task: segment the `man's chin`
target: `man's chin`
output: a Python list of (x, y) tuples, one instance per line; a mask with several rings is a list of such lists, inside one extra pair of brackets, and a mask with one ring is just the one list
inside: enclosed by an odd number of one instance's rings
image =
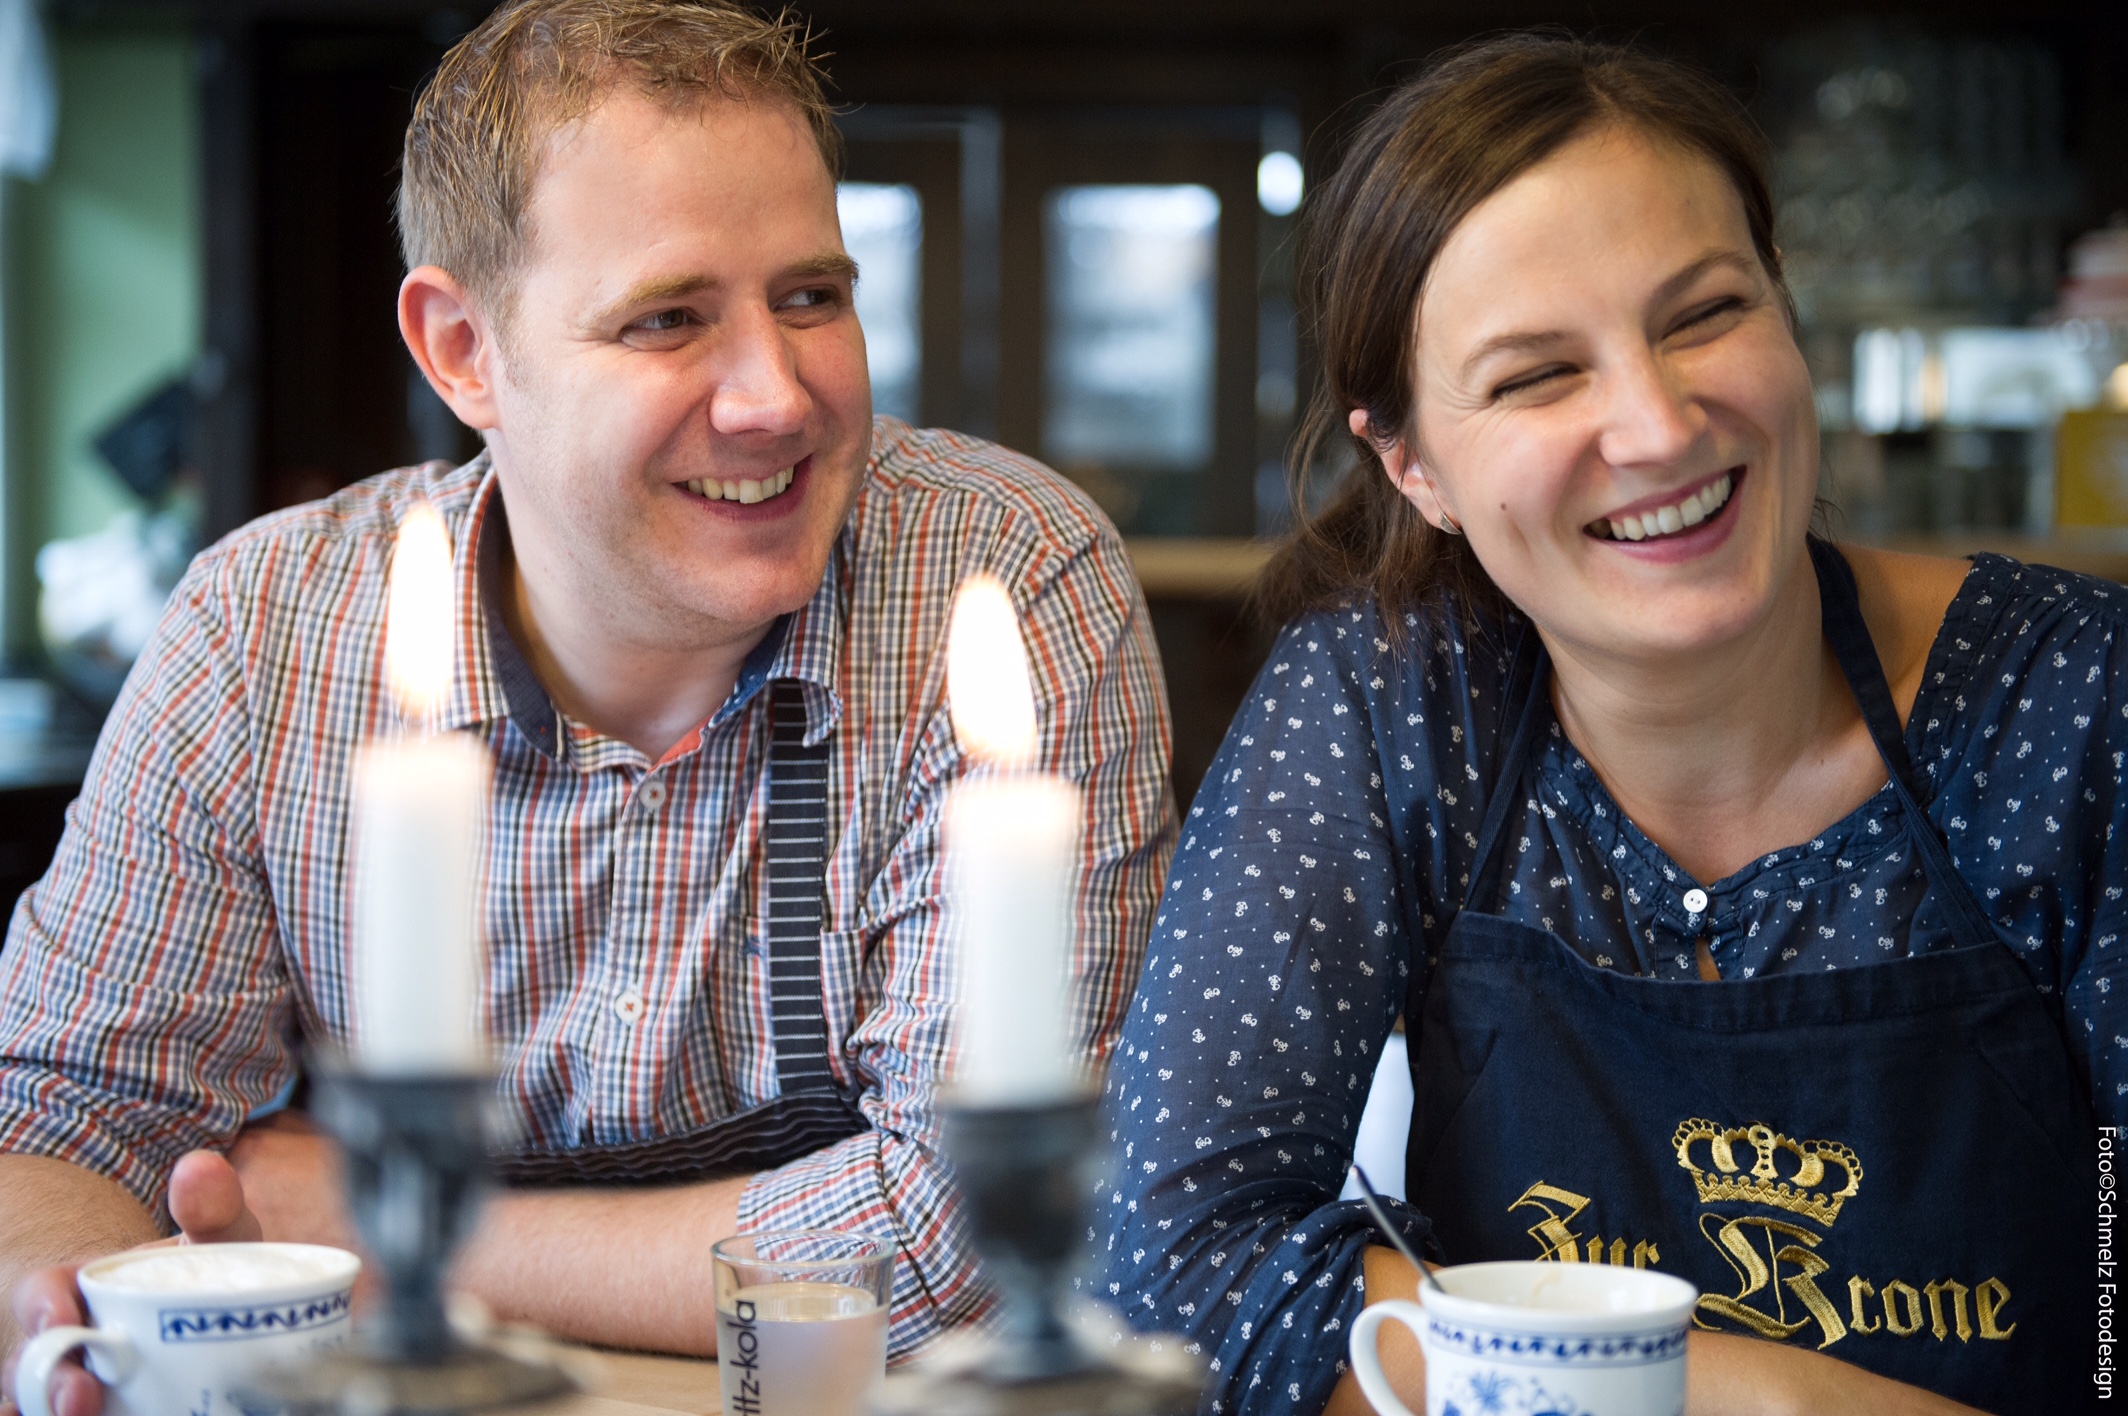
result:
[[(685, 597), (685, 603), (700, 616), (726, 626), (763, 627), (811, 602), (821, 585), (825, 567), (809, 578), (778, 573), (772, 583), (755, 582), (736, 595), (731, 592), (729, 580), (744, 576), (744, 567), (734, 567), (724, 585), (695, 587), (697, 592)], [(777, 570), (787, 572), (788, 566), (779, 566)]]

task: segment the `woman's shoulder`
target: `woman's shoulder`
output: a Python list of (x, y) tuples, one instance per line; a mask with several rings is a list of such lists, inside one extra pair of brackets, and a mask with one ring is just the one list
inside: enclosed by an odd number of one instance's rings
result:
[(2039, 750), (2024, 745), (2044, 738), (2050, 756), (2060, 766), (2076, 754), (2072, 738), (2103, 739), (2117, 730), (2123, 690), (2119, 669), (2128, 622), (2128, 587), (2080, 574), (1983, 552), (1972, 559), (1930, 640), (1913, 712), (1931, 759)]
[(1489, 687), (1509, 674), (1518, 639), (1527, 626), (1519, 614), (1466, 606), (1445, 597), (1418, 608), (1386, 614), (1372, 596), (1360, 595), (1307, 612), (1287, 622), (1276, 635), (1266, 668), (1279, 677), (1304, 664), (1335, 669), (1343, 680), (1373, 697), (1388, 693), (1399, 697), (1416, 688), (1436, 696), (1445, 688), (1457, 693)]
[(1252, 691), (1237, 716), (1215, 770), (1230, 774), (1249, 756), (1268, 759), (1272, 776), (1296, 770), (1321, 773), (1320, 759), (1326, 755), (1341, 778), (1358, 770), (1370, 793), (1379, 791), (1398, 813), (1419, 800), (1431, 801), (1443, 785), (1462, 795), (1468, 782), (1490, 779), (1501, 738), (1510, 725), (1507, 701), (1518, 655), (1534, 651), (1520, 616), (1491, 618), (1444, 603), (1387, 618), (1372, 598), (1359, 597), (1302, 614), (1278, 631)]
[(1990, 670), (2019, 679), (2038, 673), (2080, 668), (2079, 678), (2091, 678), (2089, 668), (2110, 659), (2128, 621), (2128, 587), (2087, 575), (1984, 552), (1973, 557), (1941, 619), (1941, 626), (1931, 646), (1938, 671), (1956, 666), (1969, 672)]

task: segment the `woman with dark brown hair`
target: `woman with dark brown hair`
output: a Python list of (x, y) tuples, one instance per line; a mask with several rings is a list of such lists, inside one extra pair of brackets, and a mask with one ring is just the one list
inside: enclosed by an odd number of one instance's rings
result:
[(1416, 1277), (1337, 1196), (1377, 1057), (1397, 1015), (1407, 1018), (1415, 1100), (1401, 1224), (1440, 1258), (1634, 1263), (1685, 1276), (1702, 1290), (1689, 1362), (1693, 1412), (2065, 1412), (2091, 1404), (2100, 1306), (2088, 1237), (2099, 1194), (2097, 1124), (2128, 1125), (2123, 772), (2128, 756), (2128, 604), (2117, 587), (1988, 555), (1963, 563), (1834, 546), (1810, 535), (1820, 448), (1755, 130), (1720, 88), (1667, 60), (1567, 39), (1518, 35), (1462, 49), (1389, 98), (1306, 213), (1307, 321), (1325, 371), (1301, 465), (1347, 437), (1360, 465), (1272, 566), (1265, 599), (1289, 621), (1188, 818), (1110, 1089), (1119, 1153), (1103, 1289), (1147, 1329), (1183, 1332), (1214, 1364), (1214, 1412), (1362, 1410), (1342, 1348), (1362, 1304), (1412, 1293)]

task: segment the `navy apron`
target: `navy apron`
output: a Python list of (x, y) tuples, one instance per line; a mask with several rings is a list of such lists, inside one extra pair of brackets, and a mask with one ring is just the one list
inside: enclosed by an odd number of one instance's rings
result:
[(771, 1017), (779, 1095), (768, 1101), (686, 1133), (629, 1143), (506, 1153), (491, 1158), (495, 1177), (509, 1185), (667, 1184), (779, 1166), (859, 1133), (869, 1126), (850, 1095), (839, 1088), (831, 1070), (821, 974), (821, 925), (830, 828), (828, 809), (828, 742), (805, 745), (806, 714), (798, 686), (782, 681), (774, 692), (767, 843)]
[(1855, 968), (1675, 982), (1591, 966), (1555, 934), (1484, 911), (1498, 899), (1509, 820), (1526, 801), (1520, 785), (1551, 717), (1544, 650), (1528, 630), (1510, 706), (1518, 723), (1489, 804), (1470, 887), (1426, 978), (1417, 958), (1410, 1011), (1422, 1019), (1411, 1063), (1416, 1099), (1407, 1159), (1407, 1191), (1453, 1262), (1525, 1258), (1634, 1265), (1683, 1276), (1700, 1287), (1697, 1326), (1796, 1344), (1996, 1413), (2078, 1412), (2094, 1402), (2096, 1126), (2056, 1016), (1980, 910), (1918, 803), (1928, 787), (1912, 765), (1845, 559), (1813, 540), (1825, 630), (1912, 828), (1936, 914), (1946, 918), (1956, 946)]

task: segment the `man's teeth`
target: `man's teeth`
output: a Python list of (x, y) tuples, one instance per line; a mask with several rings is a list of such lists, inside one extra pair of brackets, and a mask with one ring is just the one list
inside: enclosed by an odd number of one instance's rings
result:
[(790, 467), (761, 480), (746, 479), (735, 480), (701, 479), (689, 480), (684, 484), (691, 492), (710, 500), (729, 500), (747, 504), (753, 504), (775, 496), (789, 487), (794, 479), (795, 467)]
[(1600, 536), (1635, 541), (1676, 532), (1704, 521), (1722, 508), (1731, 495), (1733, 484), (1731, 476), (1725, 474), (1720, 479), (1678, 503), (1636, 516), (1632, 515), (1596, 521), (1593, 528)]

